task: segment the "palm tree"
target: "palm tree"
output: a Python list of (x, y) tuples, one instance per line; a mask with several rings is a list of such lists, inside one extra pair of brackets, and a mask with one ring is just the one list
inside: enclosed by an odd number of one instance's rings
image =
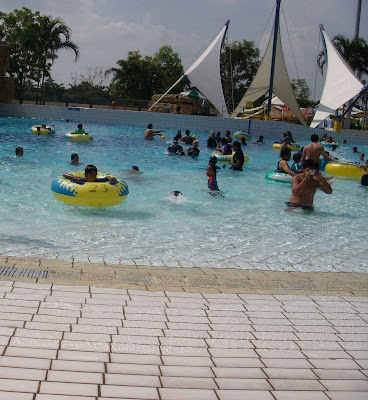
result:
[[(341, 55), (349, 65), (356, 74), (360, 80), (364, 74), (368, 74), (368, 43), (361, 37), (351, 40), (342, 35), (337, 35), (331, 40)], [(324, 52), (322, 50), (318, 56), (317, 60), (317, 64), (322, 73), (326, 61)]]
[(57, 51), (64, 49), (69, 49), (73, 51), (75, 55), (75, 62), (79, 56), (79, 51), (78, 47), (71, 39), (71, 29), (59, 18), (54, 18), (50, 16), (40, 16), (38, 19), (39, 30), (38, 43), (38, 51), (40, 63), (41, 81), (41, 100), (43, 96), (45, 78), (50, 76), (50, 69), (54, 61), (58, 58)]

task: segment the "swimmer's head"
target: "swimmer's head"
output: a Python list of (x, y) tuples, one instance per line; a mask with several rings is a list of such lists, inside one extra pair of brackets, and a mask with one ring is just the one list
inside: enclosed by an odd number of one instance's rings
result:
[(182, 193), (182, 192), (176, 190), (172, 192), (173, 195), (177, 197), (183, 194)]
[(78, 129), (81, 130), (83, 126), (81, 123), (79, 124), (78, 125)]
[(308, 159), (303, 162), (302, 170), (303, 168), (303, 170), (310, 169), (314, 169), (315, 167), (315, 162), (313, 160), (309, 159)]
[(232, 144), (232, 146), (235, 151), (241, 148), (241, 145), (239, 141), (234, 141)]
[(298, 153), (295, 153), (293, 156), (293, 160), (295, 163), (299, 163), (302, 157), (302, 154)]
[(86, 181), (89, 182), (95, 182), (96, 180), (97, 175), (98, 171), (96, 167), (93, 165), (87, 165), (85, 169), (85, 173)]
[(190, 130), (187, 129), (185, 132), (186, 135), (190, 135)]
[(211, 158), (209, 160), (209, 164), (212, 165), (216, 165), (217, 163), (217, 157), (213, 156), (211, 156)]
[(216, 169), (215, 165), (211, 164), (208, 164), (207, 168), (206, 169), (206, 175), (209, 177), (216, 176)]
[(280, 157), (284, 159), (290, 160), (291, 156), (291, 151), (287, 146), (283, 146), (281, 149), (280, 153)]
[(24, 152), (23, 148), (21, 147), (17, 147), (15, 150), (16, 157), (17, 156), (21, 156), (19, 157), (23, 156)]
[(71, 162), (74, 163), (78, 163), (79, 161), (79, 155), (77, 153), (73, 153), (71, 156)]
[(193, 141), (193, 146), (194, 148), (198, 148), (199, 142), (196, 140)]
[(311, 141), (315, 143), (317, 143), (319, 140), (319, 138), (317, 134), (312, 134), (311, 137)]
[(137, 166), (133, 166), (132, 165), (131, 170), (135, 171), (139, 171), (139, 167)]
[(147, 128), (150, 129), (154, 128), (153, 127), (153, 124), (148, 124)]

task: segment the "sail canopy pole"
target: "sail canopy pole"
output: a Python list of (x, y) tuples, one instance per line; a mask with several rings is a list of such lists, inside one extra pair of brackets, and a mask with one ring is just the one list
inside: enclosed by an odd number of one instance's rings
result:
[[(253, 103), (262, 96), (269, 92), (272, 99), (272, 93), (282, 100), (284, 104), (288, 107), (302, 124), (306, 125), (305, 119), (302, 114), (290, 82), (283, 53), (280, 32), (280, 23), (277, 26), (277, 33), (275, 36), (275, 31), (276, 27), (274, 26), (265, 52), (261, 63), (253, 80), (245, 94), (231, 115), (233, 118), (242, 113), (244, 108), (248, 102)], [(272, 91), (270, 88), (271, 64), (274, 57), (274, 69)]]
[(276, 53), (277, 45), (277, 38), (279, 31), (279, 17), (281, 0), (277, 0), (276, 5), (276, 9), (274, 27), (274, 36), (272, 53), (271, 70), (270, 74), (269, 93), (268, 100), (267, 113), (268, 117), (270, 114), (273, 89), (274, 76), (275, 68)]
[(148, 112), (171, 90), (184, 78), (189, 81), (191, 87), (196, 87), (213, 105), (223, 117), (229, 117), (222, 89), (220, 69), (220, 53), (229, 24), (229, 20), (228, 20), (216, 37), (202, 54), (166, 92), (149, 108)]

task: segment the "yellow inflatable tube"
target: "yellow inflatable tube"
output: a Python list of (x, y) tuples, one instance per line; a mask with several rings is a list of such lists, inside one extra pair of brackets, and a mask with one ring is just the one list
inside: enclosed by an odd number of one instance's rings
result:
[(238, 139), (242, 139), (244, 136), (245, 140), (249, 140), (251, 139), (251, 135), (248, 134), (248, 133), (240, 131), (238, 131), (234, 133), (234, 137)]
[[(287, 147), (292, 151), (296, 151), (299, 147), (300, 149), (300, 145), (298, 144), (288, 144)], [(281, 146), (283, 146), (279, 143), (274, 143), (273, 146), (274, 149), (281, 149)]]
[(89, 133), (83, 134), (76, 134), (73, 132), (70, 132), (66, 133), (64, 138), (68, 141), (74, 141), (87, 142), (91, 142), (93, 139), (93, 135), (87, 134)]
[[(112, 184), (108, 182), (86, 182), (82, 184), (76, 183), (61, 176), (53, 180), (51, 187), (51, 190), (53, 194), (58, 200), (67, 204), (82, 206), (99, 207), (106, 207), (119, 204), (125, 201), (129, 193), (128, 186), (126, 182), (118, 178), (116, 183)], [(84, 172), (74, 173), (76, 172), (71, 172), (72, 175), (84, 178), (85, 176)], [(106, 174), (99, 172), (97, 175), (97, 179), (113, 175)]]
[[(211, 155), (212, 156), (216, 157), (217, 161), (220, 163), (224, 163), (224, 164), (228, 163), (233, 162), (233, 155), (234, 153), (230, 155), (223, 155), (215, 151), (216, 152), (212, 152)], [(248, 163), (248, 157), (245, 153), (244, 156), (244, 164)]]
[(331, 175), (347, 177), (356, 178), (360, 178), (367, 172), (362, 168), (358, 168), (356, 164), (350, 163), (339, 163), (329, 162), (328, 164), (327, 162), (325, 169), (326, 173), (330, 174)]
[[(55, 130), (50, 126), (46, 126), (46, 128), (42, 128), (42, 125), (36, 125), (32, 127), (31, 130), (32, 133), (38, 135), (50, 135), (55, 134)], [(39, 127), (40, 129), (38, 130), (37, 128)]]

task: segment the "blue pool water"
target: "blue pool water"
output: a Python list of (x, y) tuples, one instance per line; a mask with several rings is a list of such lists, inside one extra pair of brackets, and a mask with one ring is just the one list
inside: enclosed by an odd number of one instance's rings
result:
[[(108, 263), (129, 263), (191, 267), (196, 266), (250, 268), (284, 270), (366, 271), (367, 200), (368, 190), (360, 186), (356, 180), (334, 178), (332, 195), (317, 192), (315, 199), (315, 212), (287, 211), (284, 203), (290, 195), (291, 185), (264, 180), (265, 172), (276, 167), (278, 152), (272, 149), (272, 139), (266, 139), (266, 145), (250, 145), (244, 149), (250, 160), (243, 173), (227, 169), (218, 172), (218, 184), (225, 194), (222, 198), (210, 196), (206, 189), (207, 181), (205, 170), (210, 154), (205, 146), (208, 132), (194, 132), (199, 140), (201, 153), (197, 160), (186, 157), (171, 157), (165, 154), (167, 144), (159, 138), (151, 142), (143, 140), (144, 128), (84, 123), (84, 128), (95, 136), (92, 143), (66, 142), (63, 134), (76, 128), (76, 123), (61, 121), (45, 121), (56, 129), (56, 137), (38, 136), (30, 133), (30, 127), (42, 120), (0, 118), (0, 254), (5, 255), (74, 259), (78, 261), (104, 261)], [(49, 190), (52, 180), (64, 172), (81, 170), (89, 163), (95, 164), (99, 170), (119, 176), (128, 182), (130, 194), (122, 205), (104, 209), (92, 209), (66, 205), (57, 201)], [(356, 161), (357, 157), (352, 154), (352, 143), (334, 152), (341, 159)], [(79, 154), (82, 167), (69, 166), (70, 156), (74, 152)], [(126, 171), (133, 165), (138, 165), (143, 174), (133, 176)], [(14, 158), (14, 148), (21, 145), (25, 152), (24, 158)], [(179, 189), (185, 196), (181, 199), (175, 198), (169, 193)], [(368, 146), (358, 145), (359, 151), (368, 155)], [(176, 131), (166, 131), (167, 140), (171, 139)]]

